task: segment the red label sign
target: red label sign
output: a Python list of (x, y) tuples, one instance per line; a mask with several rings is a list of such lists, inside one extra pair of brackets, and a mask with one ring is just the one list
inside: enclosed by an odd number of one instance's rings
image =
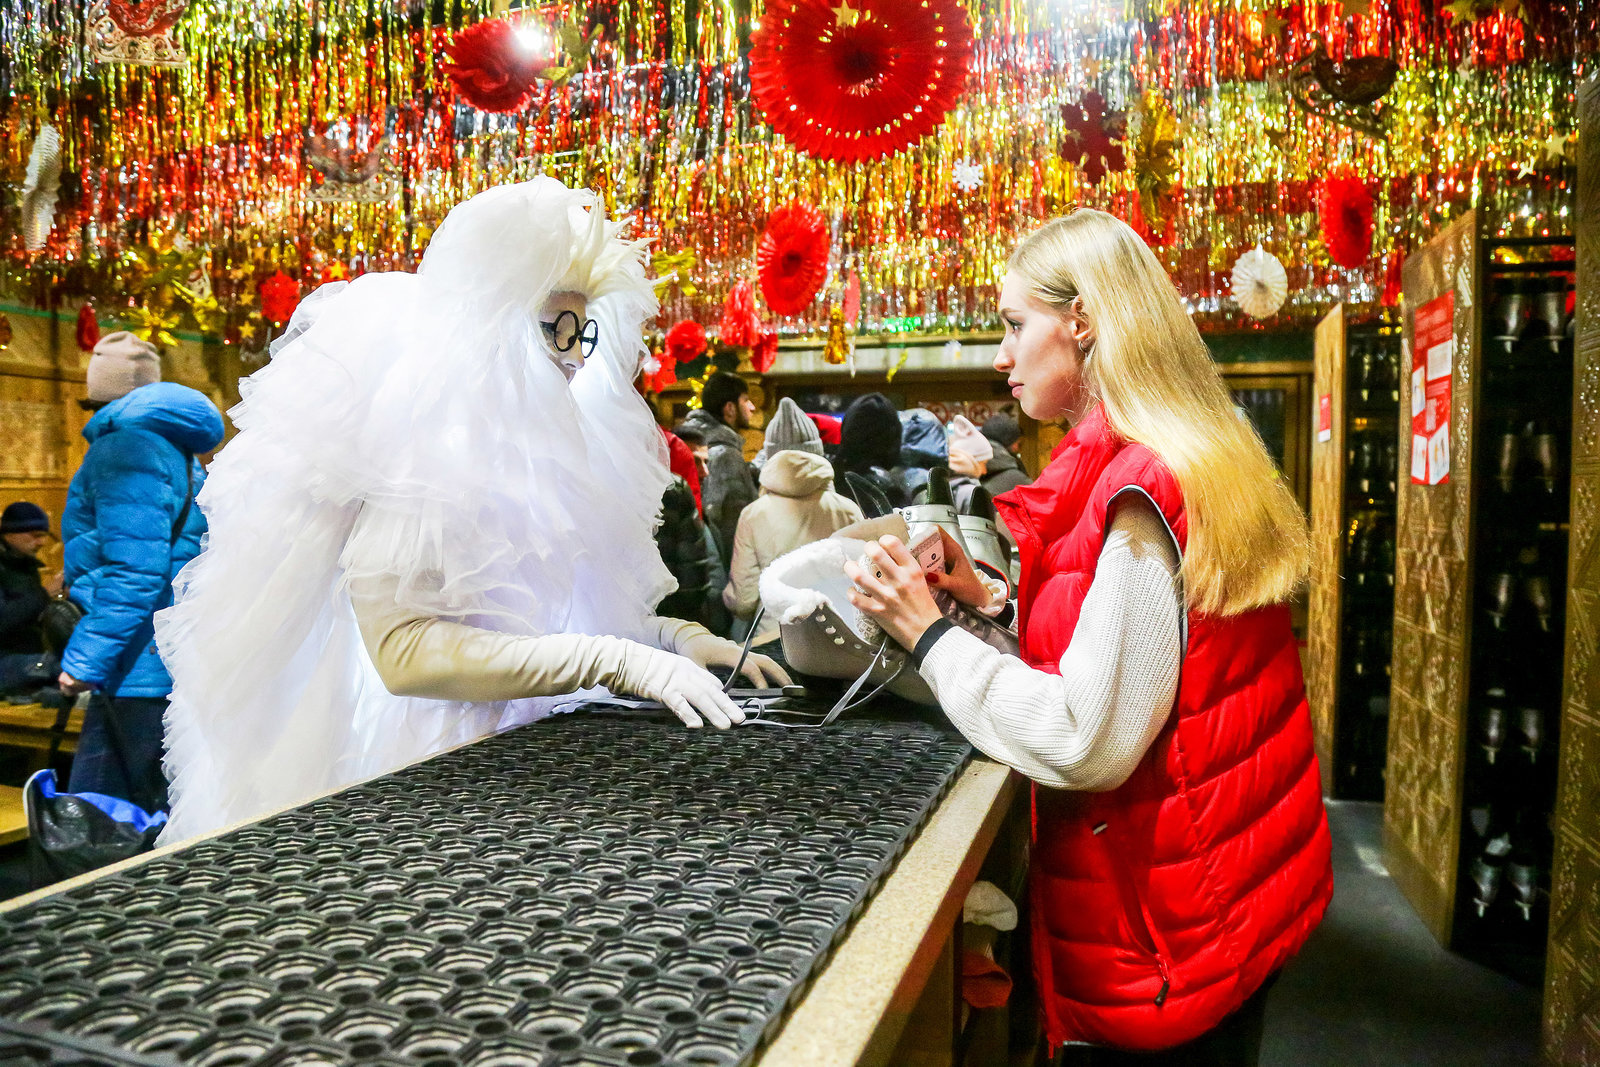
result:
[(1454, 342), (1453, 324), (1454, 292), (1447, 292), (1418, 308), (1414, 316), (1411, 386), (1412, 445), (1411, 468), (1412, 483), (1422, 485), (1438, 485), (1448, 481), (1450, 466), (1450, 421)]
[(1317, 442), (1327, 442), (1331, 440), (1332, 419), (1331, 406), (1331, 394), (1324, 393), (1319, 396), (1319, 407), (1317, 437)]

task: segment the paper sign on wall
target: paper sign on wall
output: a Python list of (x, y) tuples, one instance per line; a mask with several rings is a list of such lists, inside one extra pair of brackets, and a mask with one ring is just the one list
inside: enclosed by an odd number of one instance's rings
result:
[(1317, 442), (1327, 442), (1331, 440), (1332, 419), (1331, 406), (1331, 394), (1324, 393), (1319, 396), (1319, 407), (1317, 437)]
[(1411, 475), (1413, 484), (1436, 485), (1448, 482), (1450, 466), (1450, 432), (1451, 388), (1454, 352), (1454, 292), (1447, 292), (1418, 308), (1414, 316), (1411, 389), (1412, 437)]

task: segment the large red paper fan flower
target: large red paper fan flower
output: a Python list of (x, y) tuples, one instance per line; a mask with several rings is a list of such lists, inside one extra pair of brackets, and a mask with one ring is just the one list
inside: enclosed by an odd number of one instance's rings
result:
[(953, 0), (773, 0), (753, 38), (750, 73), (752, 94), (770, 124), (796, 147), (816, 157), (850, 162), (877, 159), (908, 148), (937, 128), (963, 92), (972, 55), (972, 33), (963, 3)]
[(815, 207), (802, 201), (795, 201), (772, 212), (757, 248), (757, 264), (762, 296), (771, 310), (777, 315), (792, 315), (801, 312), (814, 300), (826, 278), (829, 238), (824, 219)]
[(1374, 228), (1374, 203), (1372, 192), (1348, 169), (1336, 172), (1324, 179), (1319, 190), (1318, 207), (1322, 238), (1331, 260), (1336, 264), (1347, 269), (1360, 268), (1367, 260), (1371, 251)]
[(490, 112), (507, 113), (519, 111), (526, 107), (536, 83), (536, 73), (542, 69), (541, 58), (520, 39), (514, 26), (504, 19), (489, 19), (477, 23), (456, 34), (447, 49), (449, 57), (445, 70), (461, 96), (474, 108)]

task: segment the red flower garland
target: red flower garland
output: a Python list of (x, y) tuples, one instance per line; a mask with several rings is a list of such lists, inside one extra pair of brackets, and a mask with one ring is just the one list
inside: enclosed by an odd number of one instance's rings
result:
[(778, 332), (772, 329), (760, 329), (751, 347), (751, 363), (757, 373), (764, 374), (768, 372), (775, 362), (778, 350)]
[(748, 281), (739, 281), (730, 291), (725, 301), (719, 325), (719, 339), (722, 344), (737, 347), (749, 347), (754, 345), (760, 326), (753, 288)]
[(687, 363), (697, 358), (706, 351), (708, 340), (704, 329), (697, 323), (691, 320), (686, 320), (675, 325), (666, 335), (664, 361), (671, 361), (669, 365), (674, 366), (680, 363)]
[(449, 57), (444, 69), (461, 96), (473, 107), (484, 111), (506, 113), (519, 111), (526, 107), (536, 83), (536, 73), (544, 67), (539, 57), (532, 54), (518, 37), (515, 27), (505, 19), (488, 19), (475, 24), (457, 34), (447, 49)]
[(86, 303), (81, 307), (77, 316), (75, 332), (76, 343), (82, 351), (92, 351), (100, 339), (100, 330), (95, 312), (91, 304)]
[(775, 0), (762, 17), (762, 27), (753, 36), (750, 71), (752, 95), (771, 126), (798, 148), (818, 158), (851, 161), (874, 160), (908, 148), (936, 129), (962, 94), (972, 58), (973, 41), (964, 3), (952, 0)]
[(1374, 200), (1371, 192), (1347, 167), (1330, 175), (1321, 182), (1318, 199), (1319, 222), (1323, 241), (1331, 260), (1336, 264), (1347, 269), (1361, 268), (1371, 253), (1374, 228)]
[(779, 315), (792, 315), (801, 312), (814, 300), (826, 277), (829, 237), (823, 218), (814, 205), (796, 200), (773, 211), (759, 242), (757, 253), (757, 263), (762, 295), (772, 312)]
[(261, 311), (264, 318), (275, 325), (281, 325), (288, 322), (299, 302), (300, 292), (298, 282), (280, 270), (259, 284), (259, 290), (261, 301)]

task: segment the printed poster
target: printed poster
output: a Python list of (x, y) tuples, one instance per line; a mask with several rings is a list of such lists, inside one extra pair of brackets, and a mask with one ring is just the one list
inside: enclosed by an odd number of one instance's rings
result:
[(1447, 292), (1418, 308), (1414, 316), (1411, 389), (1412, 439), (1411, 475), (1413, 484), (1436, 485), (1448, 482), (1450, 466), (1450, 421), (1454, 342), (1453, 324), (1455, 293)]

